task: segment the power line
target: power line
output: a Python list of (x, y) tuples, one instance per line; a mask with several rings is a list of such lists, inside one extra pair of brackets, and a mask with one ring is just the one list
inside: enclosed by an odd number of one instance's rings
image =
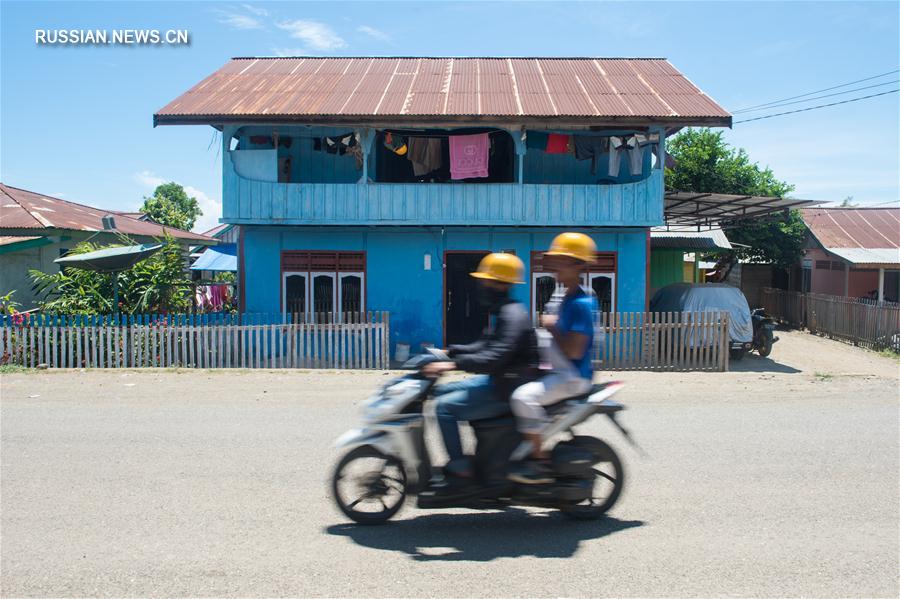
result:
[(900, 89), (898, 89), (865, 96), (827, 104), (810, 107), (779, 113), (757, 117), (740, 121), (733, 122), (732, 125), (771, 118), (779, 116), (814, 110), (816, 109), (844, 104), (898, 92)]
[(875, 79), (900, 72), (900, 68), (892, 71), (873, 76), (831, 87), (817, 90), (795, 96), (772, 101), (762, 104), (739, 109), (731, 112), (736, 114), (758, 108), (770, 106), (770, 105), (805, 97), (819, 93), (836, 89)]
[(864, 90), (880, 87), (897, 83), (900, 83), (900, 80), (894, 80), (886, 82), (855, 88), (849, 90), (798, 100), (776, 104), (762, 108), (745, 109), (741, 111), (737, 111), (733, 114), (743, 113), (762, 110), (768, 110), (794, 104), (808, 102), (820, 99), (841, 95), (853, 93)]

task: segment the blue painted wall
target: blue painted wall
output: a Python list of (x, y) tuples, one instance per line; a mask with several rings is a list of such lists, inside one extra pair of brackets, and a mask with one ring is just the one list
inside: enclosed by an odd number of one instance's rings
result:
[[(280, 310), (280, 251), (285, 250), (310, 250), (365, 251), (367, 263), (366, 282), (366, 309), (391, 312), (391, 347), (399, 341), (416, 346), (424, 341), (440, 345), (443, 341), (443, 276), (441, 261), (445, 250), (514, 250), (530, 270), (530, 251), (544, 251), (561, 228), (528, 229), (447, 227), (442, 231), (440, 227), (392, 227), (388, 228), (334, 227), (246, 226), (243, 230), (246, 308), (250, 312), (276, 312)], [(645, 306), (646, 270), (646, 229), (580, 229), (594, 237), (600, 251), (614, 251), (618, 253), (616, 301), (618, 311), (643, 311)], [(528, 306), (530, 297), (529, 285), (516, 286), (516, 296)], [(432, 258), (432, 270), (424, 270), (424, 256), (427, 252)], [(530, 271), (525, 278), (530, 282)]]

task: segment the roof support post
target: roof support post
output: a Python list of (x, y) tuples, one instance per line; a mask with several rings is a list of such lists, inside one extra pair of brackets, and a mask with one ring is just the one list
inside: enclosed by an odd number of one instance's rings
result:
[(877, 299), (879, 304), (884, 303), (884, 290), (885, 268), (879, 268), (878, 273), (878, 292)]
[(516, 181), (521, 186), (524, 182), (524, 160), (527, 149), (525, 141), (527, 134), (525, 128), (523, 127), (519, 129), (509, 129), (509, 132), (514, 142), (517, 161), (517, 177)]
[(365, 128), (357, 131), (359, 142), (362, 146), (363, 154), (363, 163), (361, 176), (357, 183), (361, 184), (368, 184), (368, 165), (369, 157), (375, 137), (374, 131), (370, 128)]
[(656, 127), (651, 130), (659, 135), (659, 142), (657, 146), (657, 168), (658, 168), (664, 171), (666, 150), (665, 152), (665, 137), (666, 129), (663, 127)]
[(844, 266), (844, 272), (843, 295), (845, 297), (849, 297), (849, 281), (850, 265), (845, 263)]

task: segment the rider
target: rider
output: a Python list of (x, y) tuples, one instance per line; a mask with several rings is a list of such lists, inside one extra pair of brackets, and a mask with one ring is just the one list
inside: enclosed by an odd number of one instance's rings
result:
[(581, 233), (567, 232), (557, 236), (544, 256), (543, 266), (557, 275), (557, 282), (567, 288), (557, 314), (543, 314), (540, 323), (553, 337), (548, 351), (553, 368), (551, 373), (537, 381), (526, 383), (513, 392), (510, 403), (517, 420), (518, 429), (532, 445), (531, 460), (514, 465), (509, 474), (511, 480), (522, 483), (547, 483), (553, 480), (546, 462), (548, 456), (542, 449), (542, 429), (548, 420), (544, 406), (553, 404), (567, 397), (587, 392), (590, 388), (593, 374), (591, 359), (597, 305), (595, 299), (581, 287), (582, 274), (595, 259), (596, 245), (590, 237)]
[(439, 386), (434, 393), (437, 399), (436, 415), (447, 452), (450, 459), (444, 470), (460, 478), (467, 479), (474, 475), (463, 453), (458, 425), (458, 421), (474, 421), (502, 416), (509, 413), (509, 396), (514, 389), (536, 377), (538, 361), (536, 339), (527, 313), (522, 304), (510, 297), (511, 285), (523, 283), (524, 265), (514, 254), (492, 253), (482, 259), (476, 272), (470, 274), (479, 280), (479, 301), (496, 319), (492, 330), (486, 330), (481, 339), (469, 345), (452, 345), (447, 349), (452, 362), (436, 362), (426, 365), (423, 370), (425, 376), (436, 376), (443, 372), (458, 369), (481, 375), (461, 381)]

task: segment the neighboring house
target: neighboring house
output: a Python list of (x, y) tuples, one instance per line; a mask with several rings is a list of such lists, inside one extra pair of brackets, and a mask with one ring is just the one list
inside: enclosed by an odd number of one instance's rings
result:
[(697, 259), (707, 253), (732, 249), (732, 245), (722, 229), (712, 229), (704, 231), (670, 229), (666, 228), (652, 228), (651, 233), (651, 255), (650, 276), (651, 294), (660, 288), (673, 283), (684, 282), (704, 282), (706, 270), (702, 266), (709, 266)]
[(250, 312), (332, 313), (378, 310), (391, 312), (391, 343), (444, 345), (472, 340), (486, 323), (469, 274), (488, 251), (516, 253), (526, 265), (526, 284), (515, 288), (515, 295), (533, 312), (540, 310), (554, 287), (553, 275), (542, 271), (541, 256), (554, 236), (565, 230), (584, 231), (596, 240), (600, 258), (586, 279), (608, 311), (644, 311), (649, 291), (650, 227), (664, 224), (663, 161), (665, 136), (685, 126), (730, 126), (732, 117), (664, 59), (526, 58), (236, 58), (154, 114), (155, 125), (207, 124), (223, 132), (223, 223), (239, 226), (238, 267), (243, 309)]
[[(94, 208), (6, 185), (0, 183), (0, 296), (15, 289), (13, 299), (21, 304), (23, 310), (35, 307), (37, 299), (32, 290), (32, 281), (27, 272), (32, 269), (50, 273), (59, 271), (59, 266), (53, 262), (82, 241), (89, 240), (100, 244), (121, 243), (120, 234), (124, 234), (137, 243), (149, 242), (168, 234), (186, 245), (213, 245), (217, 242), (210, 237), (133, 218), (122, 213)], [(103, 218), (112, 215), (116, 231), (104, 230)]]
[(808, 229), (805, 257), (802, 261), (802, 291), (896, 302), (900, 296), (900, 208), (812, 208), (799, 210)]
[(237, 273), (237, 253), (238, 227), (230, 224), (221, 224), (203, 233), (207, 236), (216, 239), (219, 243), (214, 247), (199, 246), (192, 249), (191, 258), (191, 270), (194, 281), (212, 281), (219, 274), (225, 272)]

